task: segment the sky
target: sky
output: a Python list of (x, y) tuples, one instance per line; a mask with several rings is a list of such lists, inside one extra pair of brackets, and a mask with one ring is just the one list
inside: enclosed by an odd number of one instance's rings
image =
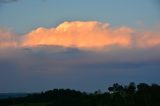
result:
[(154, 83), (160, 84), (160, 12), (159, 14), (160, 6), (160, 2), (157, 0), (84, 0), (0, 0), (0, 92), (37, 92), (57, 88), (69, 88), (83, 91), (92, 92), (98, 89), (105, 90), (114, 83), (127, 84), (130, 82), (134, 82), (139, 83), (143, 82), (151, 84)]

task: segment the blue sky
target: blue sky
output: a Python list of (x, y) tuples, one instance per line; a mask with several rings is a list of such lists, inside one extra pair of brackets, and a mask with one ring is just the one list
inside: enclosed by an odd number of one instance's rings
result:
[(143, 82), (151, 84), (152, 83), (156, 83), (160, 84), (160, 15), (159, 11), (160, 9), (160, 2), (157, 0), (15, 0), (17, 1), (11, 0), (0, 0), (0, 92), (36, 92), (56, 88), (69, 88), (91, 92), (98, 89), (105, 90), (114, 83), (126, 84), (130, 82), (134, 82), (138, 83)]
[(60, 0), (19, 0), (19, 2), (14, 2), (6, 4), (3, 4), (0, 8), (0, 26), (8, 28), (13, 31), (17, 33), (23, 33), (28, 32), (34, 28), (41, 27), (39, 26), (46, 27), (50, 27), (55, 26), (60, 23), (64, 21), (71, 21), (75, 20), (84, 21), (93, 20), (103, 22), (107, 22), (111, 23), (111, 25), (115, 27), (120, 26), (132, 26), (136, 28), (138, 28), (144, 26), (148, 28), (148, 27), (153, 26), (158, 23), (159, 23), (160, 14), (159, 13), (159, 6), (156, 1), (156, 0), (123, 0), (118, 1), (112, 0), (100, 0), (102, 1), (94, 0), (66, 0), (68, 1)]

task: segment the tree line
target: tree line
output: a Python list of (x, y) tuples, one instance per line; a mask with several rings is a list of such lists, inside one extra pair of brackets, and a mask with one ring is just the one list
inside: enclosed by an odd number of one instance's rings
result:
[(107, 91), (102, 93), (100, 90), (93, 92), (95, 93), (88, 93), (74, 90), (68, 89), (55, 89), (39, 93), (31, 94), (25, 97), (14, 98), (10, 98), (2, 100), (0, 100), (0, 106), (160, 106), (160, 85), (156, 84), (153, 84), (149, 85), (145, 83), (140, 83), (136, 85), (133, 81), (131, 84), (125, 85), (124, 86), (117, 83), (114, 84), (106, 90)]

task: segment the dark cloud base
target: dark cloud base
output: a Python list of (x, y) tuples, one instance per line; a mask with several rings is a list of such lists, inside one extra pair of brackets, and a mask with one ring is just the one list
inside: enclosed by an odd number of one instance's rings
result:
[(0, 72), (1, 70), (0, 79), (0, 86), (1, 84), (0, 92), (30, 92), (39, 91), (56, 88), (71, 88), (81, 90), (90, 91), (94, 91), (98, 89), (104, 90), (111, 84), (117, 82), (124, 84), (134, 81), (134, 82), (159, 83), (160, 79), (160, 49), (156, 48), (140, 50), (122, 50), (102, 52), (98, 52), (78, 50), (73, 48), (68, 49), (60, 47), (40, 47), (38, 48), (28, 48), (23, 49), (18, 48), (12, 50), (10, 49), (0, 53)]

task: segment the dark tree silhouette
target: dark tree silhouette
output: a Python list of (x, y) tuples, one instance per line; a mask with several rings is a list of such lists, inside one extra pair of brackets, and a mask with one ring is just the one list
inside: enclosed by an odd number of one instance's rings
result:
[(125, 85), (123, 86), (117, 83), (113, 84), (113, 86), (109, 87), (108, 88), (109, 92), (105, 92), (103, 93), (99, 90), (93, 93), (87, 93), (69, 89), (55, 89), (44, 92), (32, 94), (30, 94), (27, 96), (26, 97), (12, 98), (1, 100), (0, 101), (0, 106), (160, 106), (160, 86), (157, 84), (155, 84), (149, 85), (145, 83), (141, 83), (136, 86), (136, 84), (132, 82), (128, 85)]

